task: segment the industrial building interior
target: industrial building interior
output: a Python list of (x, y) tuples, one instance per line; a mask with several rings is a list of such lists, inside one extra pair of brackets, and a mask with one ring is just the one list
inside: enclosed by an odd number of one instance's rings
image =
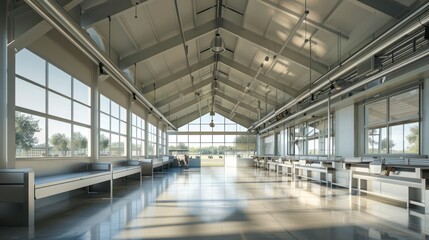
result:
[(429, 235), (429, 18), (429, 2), (423, 0), (73, 0), (2, 0), (0, 7), (0, 239), (427, 239)]

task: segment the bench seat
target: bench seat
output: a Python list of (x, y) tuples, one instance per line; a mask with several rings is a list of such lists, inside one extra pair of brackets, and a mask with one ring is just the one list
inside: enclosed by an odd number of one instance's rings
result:
[(124, 177), (131, 175), (140, 173), (141, 176), (141, 166), (114, 166), (113, 169), (112, 179), (116, 179)]

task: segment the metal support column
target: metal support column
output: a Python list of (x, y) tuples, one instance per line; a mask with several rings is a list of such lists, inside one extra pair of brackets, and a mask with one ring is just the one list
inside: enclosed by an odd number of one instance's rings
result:
[(328, 133), (327, 141), (328, 139), (327, 147), (327, 151), (328, 151), (327, 155), (328, 159), (330, 158), (331, 154), (331, 109), (331, 95), (329, 92), (328, 99), (328, 117), (328, 130), (327, 135)]
[(93, 162), (99, 162), (100, 156), (99, 145), (100, 147), (100, 131), (99, 124), (100, 126), (99, 117), (99, 85), (101, 77), (105, 77), (100, 75), (98, 66), (94, 65), (93, 68), (93, 73), (91, 91), (91, 113), (92, 117), (91, 134), (91, 157), (92, 155)]
[(8, 80), (7, 67), (8, 62), (7, 60), (8, 50), (7, 46), (8, 32), (7, 24), (8, 8), (8, 1), (0, 1), (0, 169), (4, 168), (8, 168), (8, 148), (7, 139), (8, 133), (7, 129), (8, 101), (8, 89), (7, 78)]
[(133, 95), (130, 95), (132, 96), (128, 99), (127, 116), (127, 134), (126, 151), (126, 155), (128, 160), (131, 160), (132, 158), (132, 110), (131, 110), (133, 105), (136, 104), (136, 100), (135, 100)]

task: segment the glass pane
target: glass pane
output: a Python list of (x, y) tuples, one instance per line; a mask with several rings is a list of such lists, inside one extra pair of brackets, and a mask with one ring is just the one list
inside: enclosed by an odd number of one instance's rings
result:
[(65, 157), (71, 155), (70, 147), (71, 139), (71, 124), (50, 119), (48, 121), (49, 146), (48, 144), (49, 156), (58, 157)]
[(73, 88), (74, 90), (73, 94), (75, 95), (72, 97), (76, 100), (81, 102), (89, 106), (91, 106), (91, 88), (86, 85), (80, 81), (76, 79), (74, 79)]
[(217, 132), (223, 132), (224, 130), (224, 125), (222, 124), (215, 123), (215, 125), (212, 129), (212, 131)]
[(111, 116), (113, 116), (119, 119), (119, 105), (116, 103), (112, 101), (111, 102)]
[(109, 156), (110, 154), (109, 145), (110, 147), (110, 134), (107, 132), (102, 132), (101, 130), (100, 135), (100, 156)]
[(198, 135), (189, 135), (189, 142), (195, 143), (199, 143), (200, 141), (200, 136)]
[(127, 112), (125, 108), (121, 107), (120, 108), (120, 119), (125, 122), (127, 122)]
[(49, 88), (65, 95), (69, 97), (71, 97), (71, 76), (60, 69), (51, 64), (49, 64), (48, 73), (48, 84)]
[(16, 97), (15, 95), (16, 106), (25, 108), (40, 112), (45, 113), (45, 90), (42, 88), (18, 78), (16, 78), (16, 87), (15, 91)]
[(187, 145), (188, 141), (188, 135), (178, 135), (177, 138), (178, 138), (178, 142), (181, 143), (186, 143)]
[(419, 115), (419, 91), (416, 89), (391, 97), (389, 106), (390, 108), (390, 121), (394, 121), (404, 119), (408, 119), (413, 118), (418, 119)]
[(81, 127), (75, 125), (73, 131), (73, 155), (76, 156), (90, 156), (90, 147), (89, 149), (91, 136), (90, 134), (91, 132), (90, 128)]
[(248, 129), (238, 124), (237, 125), (237, 131), (244, 132), (246, 132)]
[(213, 142), (222, 143), (224, 143), (225, 139), (225, 136), (223, 135), (213, 135)]
[(373, 154), (387, 153), (388, 147), (389, 145), (387, 139), (387, 129), (385, 128), (375, 128), (373, 129), (368, 129), (366, 133), (367, 137), (367, 146), (366, 153)]
[(404, 152), (407, 153), (419, 154), (419, 142), (420, 136), (419, 127), (419, 123), (410, 123), (404, 125), (404, 134), (405, 138), (404, 145)]
[(213, 115), (213, 122), (216, 124), (222, 124), (222, 126), (225, 122), (225, 118), (222, 116), (218, 114), (217, 113), (214, 117)]
[(48, 113), (55, 116), (67, 119), (67, 120), (71, 120), (71, 100), (52, 92), (48, 92), (48, 99), (49, 97), (48, 104)]
[(231, 143), (234, 142), (239, 141), (243, 141), (243, 142), (247, 141), (247, 139), (245, 135), (243, 136), (237, 136), (237, 137), (234, 135), (225, 135), (225, 142)]
[(367, 125), (379, 124), (386, 123), (387, 109), (387, 104), (386, 106), (387, 101), (385, 99), (380, 101), (379, 101), (369, 104), (365, 106), (366, 124)]
[(207, 124), (202, 124), (201, 127), (201, 131), (204, 132), (211, 132), (212, 130), (212, 128)]
[(237, 131), (237, 125), (235, 124), (233, 125), (225, 125), (225, 131), (233, 131), (233, 132)]
[(126, 143), (127, 139), (126, 141), (127, 138), (124, 136), (120, 136), (120, 154), (121, 156), (125, 156), (126, 154)]
[(120, 139), (119, 135), (115, 134), (111, 134), (111, 156), (121, 156)]
[(119, 133), (120, 132), (119, 129), (120, 128), (119, 124), (119, 120), (115, 118), (112, 117), (111, 120), (111, 131), (115, 133)]
[(189, 129), (190, 133), (191, 131), (198, 132), (200, 131), (200, 125), (189, 125)]
[(100, 113), (100, 128), (107, 130), (110, 130), (110, 117), (107, 115), (103, 113)]
[(133, 126), (137, 126), (137, 117), (133, 112), (131, 115), (131, 121)]
[(46, 78), (45, 74), (46, 70), (45, 66), (46, 62), (44, 60), (33, 53), (26, 49), (23, 49), (17, 53), (15, 57), (16, 57), (16, 73), (30, 80), (40, 84), (46, 87)]
[(74, 121), (89, 125), (91, 124), (91, 109), (88, 107), (79, 103), (75, 102), (73, 104), (75, 105), (73, 106), (74, 114), (73, 112), (74, 117)]
[(187, 132), (188, 130), (188, 125), (185, 125), (181, 127), (177, 130), (180, 132)]
[(100, 111), (101, 111), (105, 113), (110, 114), (110, 100), (104, 96), (100, 94)]
[(207, 143), (211, 143), (212, 141), (212, 135), (202, 135), (201, 138), (201, 142)]
[(201, 117), (201, 124), (203, 125), (207, 125), (211, 122), (211, 118), (210, 114), (207, 114)]
[(120, 124), (120, 132), (122, 135), (126, 135), (127, 133), (127, 124), (125, 122), (121, 121)]
[(16, 158), (25, 157), (42, 157), (46, 156), (45, 143), (45, 118), (29, 114), (19, 112), (15, 112), (15, 132), (16, 154)]
[(404, 125), (396, 125), (398, 126), (393, 126), (389, 128), (389, 137), (390, 139), (388, 144), (389, 146), (389, 153), (396, 154), (403, 153), (404, 151), (404, 144), (403, 146), (404, 140), (404, 128), (403, 130)]

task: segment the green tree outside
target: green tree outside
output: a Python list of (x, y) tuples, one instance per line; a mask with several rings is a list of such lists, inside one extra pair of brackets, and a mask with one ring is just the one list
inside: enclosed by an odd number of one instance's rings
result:
[(15, 117), (15, 140), (16, 148), (20, 148), (25, 150), (27, 151), (31, 149), (37, 144), (39, 140), (33, 135), (37, 132), (40, 132), (41, 130), (38, 125), (39, 121), (34, 119), (33, 116), (16, 112)]
[(52, 135), (50, 139), (50, 143), (53, 145), (53, 149), (59, 152), (62, 156), (66, 156), (69, 150), (70, 139), (64, 134), (59, 133), (55, 133), (57, 134)]

